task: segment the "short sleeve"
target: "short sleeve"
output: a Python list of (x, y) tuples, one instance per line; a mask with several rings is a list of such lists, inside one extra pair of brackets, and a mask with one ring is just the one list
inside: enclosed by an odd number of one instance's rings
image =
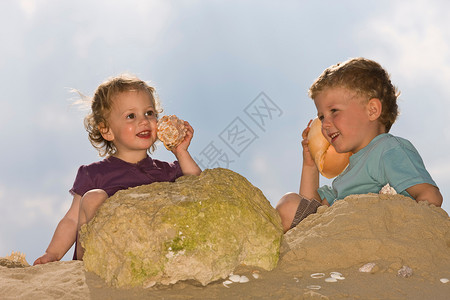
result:
[(160, 175), (161, 177), (157, 180), (160, 181), (167, 181), (172, 182), (183, 175), (181, 168), (178, 161), (175, 161), (171, 163), (157, 160), (153, 160), (154, 164), (162, 171)]
[(332, 205), (335, 201), (337, 197), (337, 196), (335, 192), (330, 186), (326, 185), (321, 187), (317, 190), (322, 200), (325, 199), (326, 199), (329, 204)]
[(78, 170), (72, 189), (69, 191), (72, 195), (77, 194), (81, 196), (82, 196), (88, 191), (95, 188), (93, 182), (92, 178), (90, 176), (87, 166), (82, 165)]
[(425, 167), (422, 159), (419, 154), (411, 144), (411, 147), (403, 146), (403, 147), (391, 149), (385, 152), (381, 161), (384, 165), (380, 169), (384, 174), (379, 175), (385, 177), (393, 188), (399, 193), (414, 185), (424, 183), (428, 183), (436, 186), (436, 184), (431, 177)]

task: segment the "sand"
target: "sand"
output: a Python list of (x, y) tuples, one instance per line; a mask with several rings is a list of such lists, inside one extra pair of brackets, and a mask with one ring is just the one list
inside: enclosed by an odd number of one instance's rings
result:
[[(0, 266), (0, 299), (193, 299), (450, 299), (450, 283), (441, 283), (440, 278), (450, 278), (450, 219), (443, 209), (414, 202), (408, 199), (365, 196), (365, 198), (346, 199), (305, 219), (299, 226), (285, 235), (279, 266), (270, 272), (246, 266), (240, 267), (233, 273), (246, 276), (251, 280), (246, 283), (233, 283), (226, 287), (222, 280), (202, 286), (195, 282), (179, 282), (174, 285), (148, 288), (118, 289), (107, 286), (104, 281), (94, 274), (84, 271), (83, 261), (65, 261), (24, 268), (9, 268)], [(397, 270), (406, 264), (414, 270), (412, 276), (406, 278), (398, 276)], [(371, 274), (359, 272), (359, 268), (366, 262), (375, 262), (376, 266)], [(329, 282), (324, 281), (330, 276), (330, 272), (340, 272), (345, 279)], [(312, 278), (311, 273), (323, 272), (326, 277)], [(258, 274), (259, 278), (255, 279), (252, 274)]]

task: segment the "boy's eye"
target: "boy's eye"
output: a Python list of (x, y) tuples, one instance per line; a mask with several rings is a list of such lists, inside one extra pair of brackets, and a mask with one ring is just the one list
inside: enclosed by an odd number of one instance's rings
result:
[(130, 114), (125, 117), (128, 119), (134, 119), (135, 118), (135, 114), (133, 113)]
[(321, 122), (324, 118), (323, 116), (318, 116), (318, 118)]
[(154, 115), (154, 111), (151, 110), (146, 112), (146, 116), (153, 116)]

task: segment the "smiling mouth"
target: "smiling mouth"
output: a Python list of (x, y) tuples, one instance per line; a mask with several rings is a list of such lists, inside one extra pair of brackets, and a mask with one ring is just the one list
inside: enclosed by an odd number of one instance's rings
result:
[(335, 140), (340, 134), (339, 132), (336, 132), (329, 135), (329, 136), (331, 140), (331, 142), (334, 142)]
[(146, 131), (139, 132), (137, 135), (138, 137), (143, 138), (149, 138), (151, 136), (151, 132), (146, 130)]

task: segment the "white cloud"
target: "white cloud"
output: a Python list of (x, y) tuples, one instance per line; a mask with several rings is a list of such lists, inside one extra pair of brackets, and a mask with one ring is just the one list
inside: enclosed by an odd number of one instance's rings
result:
[(447, 15), (450, 8), (448, 2), (415, 0), (405, 3), (400, 1), (392, 3), (392, 7), (369, 19), (366, 24), (361, 27), (359, 33), (360, 38), (366, 41), (364, 50), (388, 64), (391, 72), (395, 72), (409, 80), (414, 80), (429, 75), (445, 88), (450, 80), (450, 34), (450, 20)]
[[(175, 10), (170, 2), (161, 0), (155, 1), (147, 1), (142, 0), (129, 2), (129, 5), (124, 6), (122, 2), (117, 3), (113, 2), (91, 4), (98, 7), (89, 11), (84, 11), (81, 16), (75, 11), (74, 16), (79, 24), (76, 31), (71, 38), (77, 56), (81, 58), (87, 58), (94, 51), (99, 49), (94, 49), (94, 43), (104, 43), (107, 48), (111, 47), (110, 51), (116, 48), (126, 48), (130, 46), (139, 45), (147, 52), (160, 46), (159, 39), (165, 37), (166, 27), (170, 25), (175, 16)], [(98, 10), (102, 10), (102, 16), (98, 15)]]
[[(43, 221), (49, 224), (55, 224), (59, 221), (70, 206), (70, 202), (56, 195), (48, 194), (36, 194), (30, 191), (2, 186), (0, 188), (0, 201), (2, 205), (0, 224), (2, 231), (6, 228), (28, 228), (38, 224)], [(14, 198), (14, 202), (10, 200)]]
[(36, 10), (36, 5), (37, 5), (36, 1), (32, 0), (20, 0), (20, 7), (25, 14), (26, 15), (29, 17), (31, 17), (35, 14)]

